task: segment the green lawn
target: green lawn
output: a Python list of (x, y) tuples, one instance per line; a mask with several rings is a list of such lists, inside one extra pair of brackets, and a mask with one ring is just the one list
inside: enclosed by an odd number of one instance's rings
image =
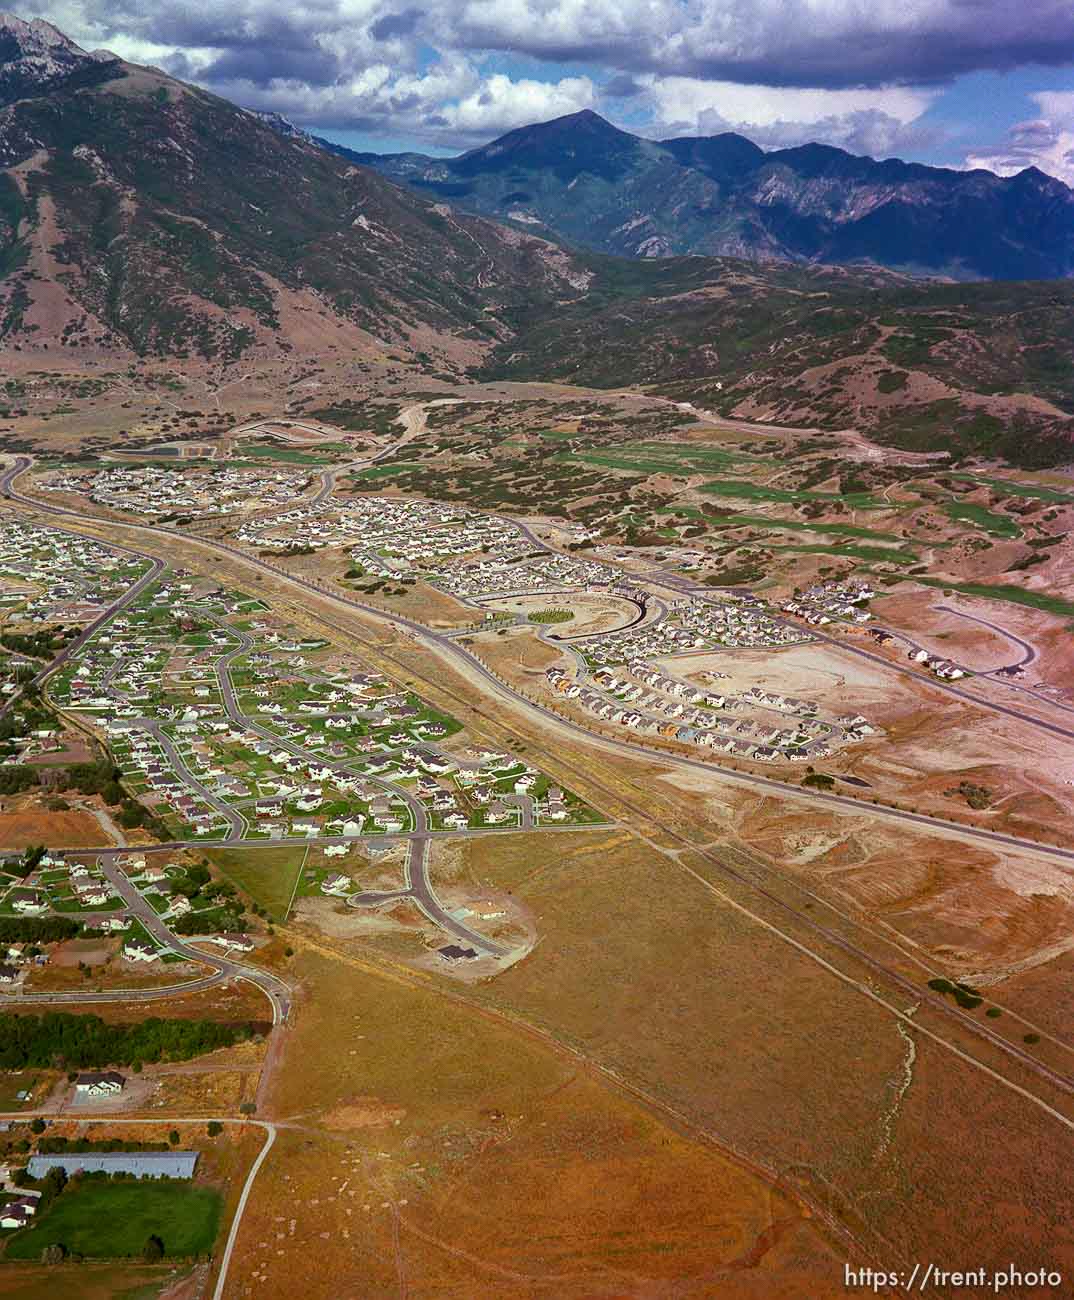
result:
[(303, 452), (287, 447), (257, 444), (240, 444), (237, 450), (241, 456), (272, 460), (299, 465), (322, 465), (330, 462), (334, 457)]
[(1031, 607), (1062, 616), (1074, 616), (1074, 601), (1052, 594), (1032, 591), (1009, 584), (981, 584), (958, 582), (922, 576), (914, 579), (920, 583), (940, 589), (956, 591), (964, 594)]
[(746, 480), (713, 480), (699, 486), (697, 490), (709, 494), (726, 497), (793, 503), (815, 501), (840, 501), (850, 508), (867, 509), (891, 509), (889, 505), (868, 493), (853, 493), (845, 494), (807, 489), (786, 489), (771, 487)]
[(606, 468), (619, 469), (641, 474), (661, 473), (684, 478), (694, 474), (716, 472), (734, 464), (757, 459), (712, 448), (677, 447), (670, 444), (642, 444), (611, 449), (581, 450), (574, 453), (562, 453), (552, 458), (560, 462), (579, 462)]
[(1064, 492), (1044, 486), (1026, 484), (998, 478), (985, 477), (967, 473), (952, 473), (951, 478), (988, 486), (1001, 493), (1022, 498), (1039, 500), (1050, 503), (1065, 504), (1074, 503), (1074, 494)]
[(622, 445), (614, 449), (618, 452), (641, 458), (671, 459), (677, 462), (694, 466), (701, 470), (718, 470), (731, 463), (748, 462), (758, 464), (774, 464), (767, 458), (713, 446), (693, 443), (641, 442)]
[(761, 515), (739, 514), (728, 516), (710, 516), (701, 511), (691, 510), (689, 517), (705, 521), (717, 527), (728, 526), (750, 526), (772, 530), (806, 531), (835, 536), (844, 536), (900, 544), (903, 540), (898, 534), (851, 524), (811, 522)]
[(11, 1237), (5, 1253), (7, 1259), (38, 1259), (43, 1248), (56, 1241), (88, 1258), (114, 1258), (140, 1256), (148, 1236), (156, 1234), (164, 1241), (166, 1258), (180, 1258), (211, 1251), (218, 1233), (222, 1203), (219, 1191), (173, 1180), (140, 1180), (109, 1182), (87, 1179), (61, 1193), (38, 1222)]
[(294, 846), (267, 848), (256, 845), (249, 848), (221, 849), (205, 850), (206, 855), (217, 867), (255, 902), (266, 908), (273, 919), (282, 920), (286, 915), (298, 876), (307, 851), (304, 846)]
[(860, 545), (848, 544), (829, 546), (818, 544), (812, 545), (772, 544), (765, 542), (756, 542), (749, 545), (775, 552), (782, 552), (816, 554), (826, 554), (836, 557), (842, 557), (874, 562), (886, 562), (905, 567), (918, 563), (918, 556), (905, 551)]
[(957, 521), (971, 523), (987, 532), (992, 536), (1006, 538), (1019, 538), (1023, 535), (1020, 527), (1010, 518), (996, 513), (979, 504), (956, 501), (949, 501), (944, 504), (944, 511), (951, 518)]

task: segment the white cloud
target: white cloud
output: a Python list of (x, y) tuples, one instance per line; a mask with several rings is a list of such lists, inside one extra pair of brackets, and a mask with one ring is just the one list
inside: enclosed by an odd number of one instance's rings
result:
[(938, 93), (930, 89), (906, 87), (871, 89), (806, 89), (705, 81), (691, 78), (642, 76), (635, 80), (652, 109), (653, 123), (644, 133), (656, 137), (738, 131), (764, 147), (785, 147), (815, 140), (859, 152), (884, 155), (899, 147), (920, 143), (922, 132), (915, 124)]
[(724, 120), (766, 127), (789, 121), (808, 121), (844, 117), (859, 111), (879, 111), (904, 124), (918, 118), (932, 102), (935, 92), (917, 88), (889, 87), (878, 89), (812, 89), (750, 85), (725, 81), (709, 81), (680, 77), (645, 77), (638, 80), (646, 88), (661, 122), (696, 126), (705, 113), (715, 111)]
[(513, 81), (504, 74), (496, 74), (482, 81), (479, 87), (456, 103), (446, 105), (442, 111), (449, 128), (462, 135), (477, 135), (483, 138), (523, 125), (572, 113), (592, 106), (595, 101), (595, 87), (588, 77), (565, 78), (553, 83), (527, 79)]
[(1017, 123), (997, 145), (980, 149), (966, 156), (967, 167), (982, 167), (1007, 177), (1031, 166), (1074, 186), (1074, 91), (1040, 91), (1031, 95), (1041, 112), (1041, 117)]
[(277, 81), (262, 87), (245, 80), (214, 84), (213, 90), (247, 107), (280, 112), (301, 127), (374, 130), (389, 127), (393, 134), (411, 136), (416, 140), (463, 148), (484, 142), (510, 129), (593, 106), (597, 90), (588, 77), (565, 78), (552, 83), (529, 79), (513, 80), (502, 73), (483, 77), (469, 60), (452, 54), (422, 73), (398, 73), (385, 64), (374, 65), (338, 85), (318, 89), (292, 81)]

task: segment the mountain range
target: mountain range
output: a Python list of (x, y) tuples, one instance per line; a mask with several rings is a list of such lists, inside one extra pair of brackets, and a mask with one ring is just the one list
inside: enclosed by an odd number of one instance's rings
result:
[(411, 153), (384, 155), (354, 152), (324, 141), (351, 160), (465, 210), (521, 225), (580, 247), (630, 257), (697, 255), (844, 265), (867, 264), (959, 280), (1064, 278), (1074, 273), (1074, 190), (1032, 167), (1006, 179), (984, 170), (960, 171), (890, 160), (877, 161), (818, 143), (768, 152), (735, 133), (652, 141), (624, 132), (589, 110), (516, 130), (456, 158), (442, 159)]
[[(760, 175), (773, 165), (769, 156), (736, 136), (713, 141), (643, 142), (589, 114), (513, 133), (450, 164), (436, 183), (418, 182), (428, 160), (411, 160), (405, 185), (332, 149), (272, 115), (252, 113), (158, 70), (131, 65), (106, 52), (86, 53), (51, 25), (0, 15), (0, 353), (9, 371), (64, 368), (83, 373), (161, 360), (170, 369), (262, 361), (269, 386), (275, 361), (333, 357), (347, 365), (369, 362), (396, 374), (464, 383), (467, 379), (552, 380), (597, 387), (642, 387), (728, 416), (861, 431), (916, 449), (953, 450), (1042, 464), (1068, 462), (1074, 445), (1074, 279), (957, 283), (907, 276), (876, 265), (827, 265), (823, 256), (777, 255), (773, 234), (761, 260), (742, 232), (767, 230), (761, 216), (740, 222), (738, 256), (657, 256), (640, 233), (644, 220), (626, 215), (641, 198), (639, 157), (649, 167), (648, 201), (684, 226), (690, 211), (700, 240), (707, 225), (671, 185), (741, 188), (743, 174)], [(1053, 227), (1069, 208), (1069, 191), (1041, 176), (1025, 173), (1009, 182), (976, 172), (952, 181), (1004, 195), (1011, 228), (1028, 235), (1034, 201), (1016, 202), (1017, 186), (1054, 198)], [(460, 207), (485, 189), (490, 177), (505, 192), (494, 219)], [(618, 257), (580, 245), (610, 240), (617, 223), (639, 222)], [(871, 167), (902, 167), (840, 157), (839, 166), (864, 187)], [(919, 224), (939, 221), (938, 201), (923, 203)], [(966, 238), (968, 221), (951, 219), (949, 241)], [(560, 205), (564, 229), (552, 230), (551, 208)]]

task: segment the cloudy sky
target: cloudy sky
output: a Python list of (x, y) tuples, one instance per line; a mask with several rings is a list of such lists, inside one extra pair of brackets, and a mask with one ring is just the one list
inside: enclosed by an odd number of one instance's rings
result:
[(875, 156), (891, 155), (954, 166), (979, 165), (1008, 174), (1033, 164), (1074, 184), (1074, 0), (434, 0), (312, 0), (297, 8), (280, 0), (232, 0), (220, 5), (162, 0), (57, 0), (39, 6), (13, 5), (21, 17), (46, 17), (87, 48), (109, 48), (127, 59), (159, 66), (246, 106), (279, 111), (298, 124), (359, 148), (453, 153), (523, 124), (591, 107), (619, 125), (651, 138), (737, 129), (767, 148), (816, 139)]

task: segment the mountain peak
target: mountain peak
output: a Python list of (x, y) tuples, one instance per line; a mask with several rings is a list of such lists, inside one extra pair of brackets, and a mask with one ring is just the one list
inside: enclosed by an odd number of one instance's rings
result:
[(52, 24), (41, 18), (26, 22), (13, 13), (0, 10), (0, 106), (57, 89), (61, 85), (93, 84), (114, 75), (118, 68), (118, 59), (105, 52), (87, 52)]
[(535, 169), (552, 168), (566, 180), (584, 171), (611, 179), (620, 172), (624, 158), (641, 145), (638, 138), (619, 129), (592, 110), (586, 109), (551, 120), (517, 128), (485, 145), (464, 154), (453, 164), (463, 174), (482, 170)]
[(592, 141), (616, 142), (625, 140), (633, 142), (638, 138), (622, 130), (593, 110), (587, 108), (556, 118), (516, 129), (532, 137), (538, 136), (560, 137), (565, 134), (581, 132)]
[(583, 126), (589, 129), (603, 130), (607, 132), (621, 134), (620, 130), (598, 113), (591, 109), (586, 108), (570, 114), (551, 120), (543, 125), (574, 125)]

